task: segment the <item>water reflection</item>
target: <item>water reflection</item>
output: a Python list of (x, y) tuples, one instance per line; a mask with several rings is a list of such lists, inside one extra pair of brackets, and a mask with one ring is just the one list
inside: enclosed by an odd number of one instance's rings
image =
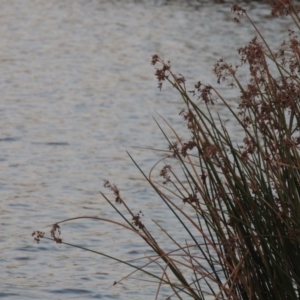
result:
[[(217, 82), (211, 71), (213, 62), (222, 56), (232, 61), (236, 60), (236, 49), (246, 43), (254, 33), (246, 23), (238, 28), (232, 23), (229, 4), (198, 1), (185, 2), (179, 1), (106, 1), (97, 0), (83, 1), (36, 1), (6, 0), (0, 2), (1, 89), (0, 106), (0, 140), (1, 226), (0, 245), (2, 256), (0, 260), (0, 278), (2, 285), (0, 297), (12, 299), (72, 299), (76, 298), (152, 299), (155, 287), (142, 282), (129, 281), (122, 285), (108, 289), (112, 284), (131, 270), (123, 266), (111, 265), (105, 258), (44, 241), (39, 245), (34, 244), (28, 233), (54, 222), (69, 217), (94, 214), (109, 218), (116, 217), (112, 210), (98, 194), (105, 178), (117, 183), (126, 199), (139, 210), (143, 208), (146, 218), (162, 220), (170, 218), (168, 225), (172, 228), (172, 217), (165, 215), (164, 207), (149, 188), (126, 154), (128, 149), (145, 170), (149, 170), (160, 154), (132, 147), (165, 148), (166, 143), (152, 119), (156, 111), (167, 118), (177, 130), (182, 130), (182, 121), (178, 114), (182, 102), (172, 89), (166, 86), (161, 94), (157, 88), (150, 60), (152, 54), (156, 53), (171, 61), (175, 71), (184, 74), (191, 86), (200, 79), (208, 83)], [(143, 243), (115, 228), (94, 222), (75, 222), (64, 227), (64, 239), (131, 259), (133, 254), (140, 255), (146, 250)], [(280, 21), (281, 25), (267, 18), (269, 13), (265, 5), (251, 1), (245, 4), (261, 29), (273, 45), (281, 43), (282, 29), (288, 26), (288, 21)], [(237, 93), (220, 88), (234, 104)], [(214, 107), (225, 120), (228, 116), (220, 103)], [(239, 133), (229, 121), (230, 130), (239, 138)]]

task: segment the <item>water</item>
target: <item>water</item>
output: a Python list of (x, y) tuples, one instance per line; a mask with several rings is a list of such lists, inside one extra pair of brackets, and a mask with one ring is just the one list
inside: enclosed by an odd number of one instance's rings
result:
[[(0, 298), (13, 299), (153, 299), (157, 286), (135, 279), (128, 280), (114, 287), (110, 286), (132, 270), (127, 267), (116, 265), (100, 256), (44, 240), (37, 246), (30, 235), (35, 230), (49, 231), (45, 226), (66, 218), (88, 215), (119, 219), (99, 193), (106, 178), (117, 183), (124, 197), (137, 213), (141, 208), (148, 219), (165, 220), (165, 226), (173, 227), (171, 216), (167, 220), (163, 207), (126, 154), (127, 149), (146, 171), (160, 156), (152, 151), (144, 151), (134, 146), (165, 149), (166, 143), (152, 118), (157, 112), (166, 117), (179, 131), (182, 123), (177, 114), (182, 105), (176, 92), (166, 85), (160, 93), (150, 63), (151, 55), (158, 54), (171, 61), (175, 71), (185, 75), (191, 88), (198, 80), (213, 84), (217, 82), (211, 71), (214, 60), (223, 57), (232, 61), (237, 60), (236, 49), (251, 39), (254, 30), (248, 25), (237, 26), (231, 21), (230, 4), (209, 2), (191, 5), (168, 1), (107, 1), (103, 0), (43, 1), (2, 0), (0, 4), (0, 129), (0, 190), (1, 195), (0, 272)], [(134, 236), (114, 226), (94, 221), (76, 221), (62, 227), (64, 240), (129, 259), (147, 254), (147, 248)], [(279, 45), (289, 21), (272, 22), (267, 7), (258, 3), (245, 4), (272, 45)], [(236, 103), (236, 93), (220, 88), (232, 102)], [(225, 120), (228, 114), (219, 103), (215, 108)], [(234, 131), (234, 124), (229, 122), (229, 129), (239, 138), (239, 132)]]

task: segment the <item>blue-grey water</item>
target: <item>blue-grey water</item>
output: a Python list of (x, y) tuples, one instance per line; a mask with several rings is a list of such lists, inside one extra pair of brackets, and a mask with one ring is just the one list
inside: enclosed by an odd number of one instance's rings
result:
[[(118, 220), (118, 216), (100, 194), (105, 178), (117, 184), (123, 196), (136, 213), (141, 209), (149, 223), (151, 218), (162, 221), (165, 226), (174, 228), (178, 225), (149, 187), (126, 153), (128, 150), (145, 171), (149, 171), (151, 167), (161, 156), (156, 152), (142, 150), (136, 147), (167, 149), (167, 144), (153, 119), (157, 112), (166, 118), (176, 129), (181, 130), (182, 122), (178, 114), (182, 104), (180, 98), (172, 88), (166, 86), (159, 92), (153, 68), (150, 64), (151, 55), (158, 54), (171, 62), (175, 72), (184, 74), (190, 87), (199, 80), (212, 84), (217, 84), (211, 68), (216, 59), (223, 57), (233, 62), (238, 60), (236, 49), (246, 44), (255, 32), (245, 21), (239, 26), (233, 23), (229, 3), (221, 3), (196, 1), (192, 4), (182, 1), (163, 1), (51, 0), (1, 0), (0, 5), (0, 219), (0, 298), (19, 299), (154, 299), (157, 285), (139, 280), (138, 274), (116, 286), (111, 285), (130, 273), (131, 269), (94, 254), (44, 240), (37, 245), (29, 234), (35, 230), (50, 231), (46, 226), (63, 219), (77, 216), (94, 215)], [(101, 222), (80, 220), (62, 226), (64, 241), (91, 247), (96, 250), (131, 260), (148, 254), (147, 247), (134, 236), (113, 225)], [(278, 47), (289, 24), (289, 20), (275, 21), (270, 18), (269, 9), (263, 4), (252, 2), (245, 4), (256, 23), (273, 46)], [(234, 105), (237, 93), (222, 86), (221, 90)], [(213, 107), (225, 119), (229, 116), (221, 103)], [(232, 122), (227, 125), (233, 136), (240, 137)], [(181, 239), (179, 227), (176, 232)]]

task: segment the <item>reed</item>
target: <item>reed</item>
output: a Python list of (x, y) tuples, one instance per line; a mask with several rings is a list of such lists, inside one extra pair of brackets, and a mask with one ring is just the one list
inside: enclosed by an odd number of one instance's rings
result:
[[(169, 138), (161, 124), (157, 122), (168, 144), (168, 153), (146, 175), (130, 155), (133, 161), (177, 221), (179, 227), (184, 228), (184, 236), (178, 240), (157, 223), (160, 235), (164, 234), (168, 242), (168, 251), (143, 223), (141, 214), (134, 214), (128, 203), (124, 201), (117, 186), (107, 181), (103, 185), (114, 194), (115, 201), (110, 200), (106, 195), (102, 195), (120, 215), (120, 222), (94, 217), (85, 217), (113, 223), (134, 233), (145, 242), (156, 255), (146, 257), (143, 266), (111, 257), (103, 253), (97, 253), (131, 266), (137, 272), (143, 272), (157, 281), (158, 285), (155, 300), (159, 297), (162, 285), (170, 287), (170, 295), (167, 299), (175, 298), (182, 299), (262, 299), (267, 300), (300, 299), (300, 132), (300, 42), (297, 36), (300, 28), (299, 9), (289, 0), (270, 1), (273, 16), (289, 15), (294, 23), (295, 31), (289, 31), (289, 37), (276, 52), (272, 50), (245, 10), (236, 4), (232, 8), (237, 22), (246, 17), (258, 34), (244, 47), (239, 49), (240, 63), (234, 66), (222, 60), (217, 61), (213, 68), (219, 83), (223, 81), (240, 90), (238, 110), (233, 109), (215, 87), (198, 82), (192, 91), (186, 89), (186, 78), (173, 72), (170, 63), (153, 54), (152, 61), (160, 90), (164, 84), (170, 84), (180, 94), (185, 107), (180, 113), (186, 122), (190, 136), (184, 141), (167, 121), (161, 118), (176, 138), (175, 142)], [(239, 131), (245, 138), (237, 144), (219, 116), (213, 115), (211, 107), (216, 101), (221, 102), (236, 122)], [(60, 224), (80, 218), (73, 218), (54, 224), (49, 238), (39, 231), (32, 233), (38, 243), (42, 237), (75, 247), (79, 246), (63, 242), (60, 236)], [(248, 68), (248, 82), (244, 85), (239, 79), (238, 72), (241, 65)], [(161, 270), (160, 274), (148, 271), (148, 265), (155, 265)], [(159, 167), (160, 181), (152, 174)], [(165, 160), (181, 166), (180, 170), (167, 162), (161, 167)], [(124, 206), (127, 213), (120, 212), (117, 204)]]

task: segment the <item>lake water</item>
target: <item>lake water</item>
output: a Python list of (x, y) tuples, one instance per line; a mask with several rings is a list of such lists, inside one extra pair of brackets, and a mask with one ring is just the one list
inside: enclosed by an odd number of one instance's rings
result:
[[(238, 26), (233, 23), (229, 3), (218, 3), (211, 1), (150, 1), (60, 0), (1, 0), (0, 5), (0, 169), (0, 218), (1, 222), (0, 245), (0, 298), (21, 299), (154, 299), (157, 285), (138, 280), (138, 275), (112, 288), (113, 283), (129, 273), (130, 269), (97, 255), (44, 240), (39, 245), (34, 242), (30, 232), (37, 230), (50, 231), (46, 226), (66, 218), (89, 215), (118, 219), (116, 214), (99, 193), (105, 179), (117, 184), (123, 196), (134, 211), (143, 210), (146, 219), (164, 220), (167, 227), (177, 226), (160, 201), (151, 190), (125, 152), (129, 151), (144, 170), (148, 171), (160, 156), (157, 152), (142, 150), (136, 147), (167, 149), (167, 144), (152, 117), (158, 118), (156, 111), (166, 118), (179, 132), (183, 124), (178, 114), (182, 105), (179, 95), (167, 85), (159, 92), (150, 61), (153, 54), (158, 54), (171, 62), (174, 72), (184, 74), (190, 87), (199, 80), (216, 85), (216, 80), (211, 70), (215, 60), (223, 57), (233, 62), (238, 60), (236, 49), (244, 45), (252, 38), (255, 31), (245, 22)], [(129, 259), (147, 255), (147, 248), (142, 241), (115, 226), (97, 222), (80, 220), (62, 226), (64, 241), (87, 246), (99, 251)], [(289, 24), (288, 20), (272, 21), (267, 6), (254, 2), (244, 4), (271, 45), (278, 46)], [(237, 101), (236, 92), (219, 87), (234, 105)], [(229, 116), (220, 103), (213, 108), (225, 119)], [(229, 130), (239, 139), (239, 134), (229, 121)]]

